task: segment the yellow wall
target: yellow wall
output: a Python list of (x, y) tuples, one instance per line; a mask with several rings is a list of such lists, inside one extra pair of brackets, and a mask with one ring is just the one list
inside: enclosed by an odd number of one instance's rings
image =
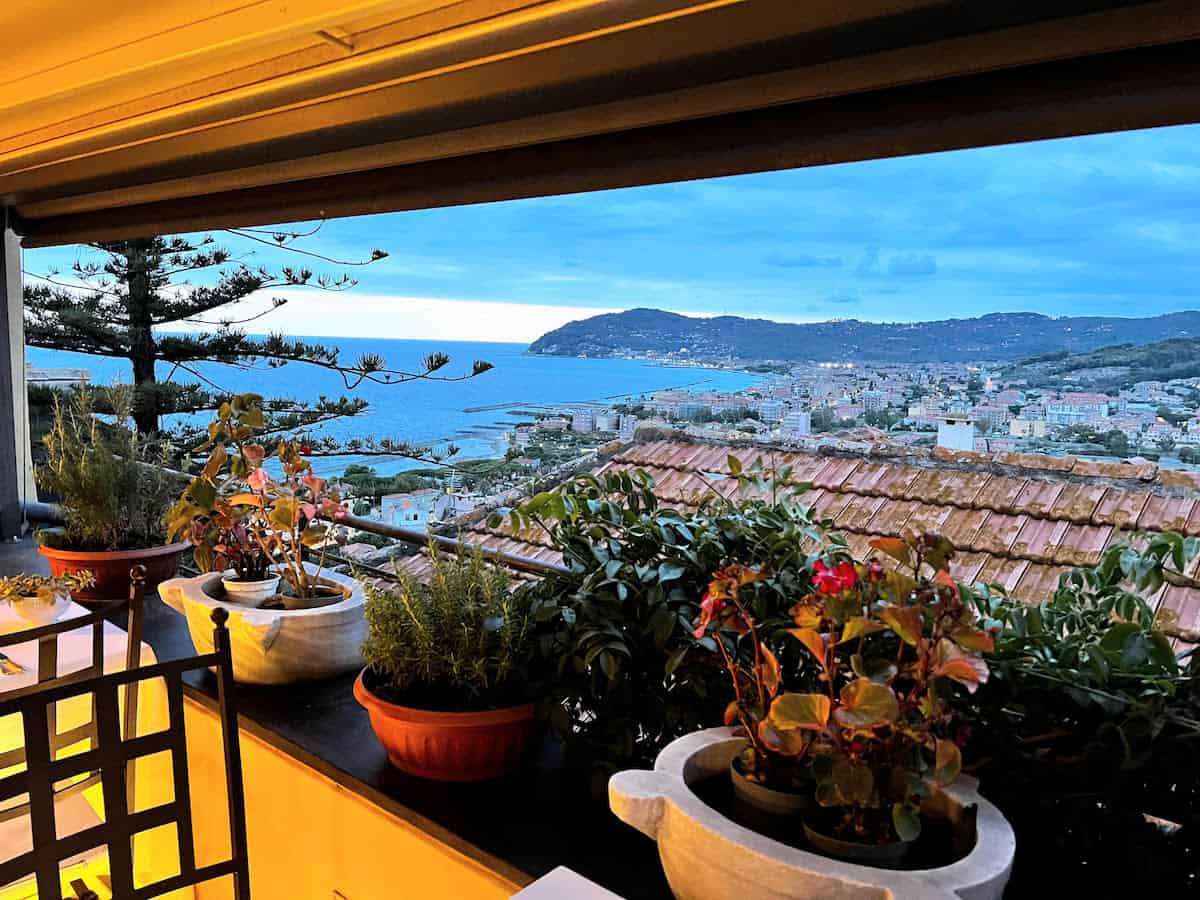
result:
[[(241, 744), (245, 777), (252, 894), (253, 900), (330, 900), (339, 896), (349, 900), (420, 898), (466, 900), (497, 900), (511, 896), (520, 886), (491, 871), (242, 730)], [(223, 755), (217, 717), (207, 709), (189, 700), (186, 711), (192, 798), (198, 865), (216, 861), (228, 852)], [(197, 900), (225, 900), (232, 895), (229, 884), (214, 883), (197, 889)]]

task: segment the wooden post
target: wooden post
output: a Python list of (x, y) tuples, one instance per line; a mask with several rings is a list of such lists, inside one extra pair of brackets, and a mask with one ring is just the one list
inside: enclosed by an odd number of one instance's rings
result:
[(27, 406), (25, 396), (23, 310), (20, 246), (17, 236), (11, 226), (12, 211), (3, 207), (0, 211), (0, 539), (9, 539), (19, 534), (22, 520), (21, 504), (26, 492), (26, 471), (29, 465), (29, 449)]

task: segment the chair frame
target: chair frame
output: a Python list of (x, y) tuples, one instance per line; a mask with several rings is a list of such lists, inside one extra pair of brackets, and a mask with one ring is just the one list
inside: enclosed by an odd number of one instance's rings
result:
[[(83, 615), (0, 636), (0, 648), (38, 641), (37, 680), (35, 684), (0, 694), (2, 701), (16, 699), (51, 686), (70, 684), (104, 674), (104, 626), (109, 617), (128, 604), (126, 670), (136, 669), (140, 666), (146, 567), (137, 564), (130, 571), (129, 599), (108, 602)], [(59, 676), (58, 671), (58, 636), (91, 626), (91, 663), (80, 670)], [(96, 707), (94, 701), (88, 721), (62, 734), (58, 734), (56, 707), (50, 706), (47, 712), (51, 754), (54, 758), (64, 748), (86, 740), (95, 748), (98, 739)], [(136, 734), (138, 710), (138, 685), (133, 683), (126, 686), (123, 737), (127, 739)], [(100, 774), (97, 770), (55, 791), (55, 798), (60, 799), (79, 792), (100, 782)], [(26, 762), (25, 746), (0, 753), (0, 771)], [(30, 803), (23, 803), (0, 809), (0, 823), (31, 814)], [(132, 762), (128, 782), (133, 783)], [(131, 792), (128, 803), (134, 803)]]
[[(28, 792), (34, 850), (0, 864), (0, 885), (35, 875), (40, 899), (61, 900), (60, 861), (107, 844), (113, 896), (125, 900), (144, 900), (220, 877), (232, 875), (235, 900), (249, 900), (249, 875), (242, 767), (226, 609), (213, 609), (215, 652), (89, 678), (66, 677), (55, 683), (0, 698), (0, 717), (20, 713), (23, 722), (27, 769), (0, 780), (0, 801)], [(225, 763), (231, 851), (229, 859), (201, 867), (196, 866), (188, 777), (183, 675), (210, 668), (215, 670)], [(61, 839), (57, 837), (54, 806), (54, 783), (92, 770), (99, 772), (107, 821)], [(53, 757), (49, 711), (55, 703), (90, 692), (96, 713), (97, 741), (92, 749), (60, 760)], [(169, 717), (167, 730), (140, 737), (123, 735), (118, 690), (160, 677), (166, 683)], [(139, 888), (133, 886), (132, 840), (137, 833), (174, 823), (178, 844), (179, 874)], [(164, 751), (171, 753), (175, 796), (171, 802), (133, 813), (127, 767), (137, 758)]]

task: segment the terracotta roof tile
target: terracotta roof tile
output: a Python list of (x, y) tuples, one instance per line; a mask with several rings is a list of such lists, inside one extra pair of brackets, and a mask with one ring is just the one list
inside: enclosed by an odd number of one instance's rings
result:
[(1055, 550), (1054, 561), (1061, 564), (1072, 566), (1090, 566), (1098, 564), (1102, 552), (1108, 544), (1114, 531), (1112, 525), (1071, 524)]
[(1160, 468), (1158, 474), (1158, 479), (1161, 484), (1168, 487), (1182, 488), (1192, 490), (1200, 490), (1200, 472), (1188, 470), (1176, 470)]
[(984, 553), (959, 553), (951, 561), (949, 569), (951, 574), (957, 581), (967, 584), (972, 584), (978, 581), (978, 577), (984, 566), (991, 558)]
[(1185, 532), (1189, 535), (1200, 536), (1200, 501), (1194, 507), (1185, 528)]
[(1016, 587), (1011, 590), (1012, 595), (1018, 599), (1029, 602), (1038, 602), (1051, 596), (1057, 588), (1060, 576), (1068, 570), (1062, 567), (1036, 564), (1031, 564), (1022, 576)]
[(1152, 495), (1148, 500), (1137, 520), (1137, 528), (1160, 531), (1183, 531), (1197, 502), (1194, 497)]
[(1014, 503), (1027, 483), (1027, 479), (1017, 479), (1000, 476), (992, 476), (977, 494), (970, 505), (976, 508), (995, 510), (1003, 512), (1011, 512)]
[(856, 496), (849, 494), (843, 494), (832, 491), (823, 491), (820, 496), (814, 503), (814, 507), (820, 518), (836, 519), (842, 511)]
[(839, 489), (843, 491), (849, 491), (857, 494), (870, 496), (882, 494), (876, 487), (880, 482), (885, 480), (891, 475), (893, 466), (887, 463), (864, 461), (843, 481)]
[(989, 479), (988, 473), (962, 471), (937, 467), (932, 467), (922, 471), (909, 487), (905, 495), (906, 499), (914, 499), (941, 505), (950, 504), (964, 507), (970, 506)]
[(790, 483), (811, 483), (814, 477), (825, 465), (827, 460), (811, 454), (800, 454), (790, 459), (788, 463), (793, 468)]
[(1025, 522), (1009, 550), (1010, 556), (1049, 562), (1054, 560), (1056, 550), (1071, 526), (1065, 521), (1048, 519), (1030, 518)]
[(1123, 462), (1111, 462), (1077, 459), (1076, 464), (1071, 471), (1073, 475), (1119, 479), (1137, 479), (1146, 480), (1153, 478), (1156, 467), (1152, 464), (1135, 465)]
[(859, 458), (849, 458), (833, 457), (810, 479), (814, 486), (829, 489), (838, 490), (847, 478), (863, 461)]
[(1148, 492), (1142, 491), (1133, 492), (1118, 488), (1108, 488), (1092, 516), (1093, 524), (1108, 524), (1123, 528), (1132, 527), (1137, 521), (1150, 496)]
[(1049, 514), (1055, 518), (1065, 519), (1078, 524), (1086, 524), (1090, 522), (1093, 514), (1106, 490), (1105, 485), (1085, 482), (1072, 482), (1065, 484)]
[(1064, 473), (1072, 470), (1077, 462), (1076, 458), (1072, 456), (1054, 456), (1043, 454), (1034, 454), (1014, 452), (1004, 452), (996, 455), (995, 460), (1002, 464), (1016, 466), (1022, 468)]
[(727, 460), (730, 455), (737, 456), (744, 466), (750, 465), (748, 460), (742, 461), (743, 454), (726, 447), (716, 446), (706, 446), (701, 453), (689, 461), (689, 467), (707, 472), (718, 473), (727, 475), (731, 473)]
[(1011, 593), (1019, 582), (1031, 563), (1024, 560), (1012, 560), (1002, 557), (989, 557), (977, 577), (975, 581), (988, 584), (998, 584), (1006, 590)]
[(1043, 517), (1048, 517), (1065, 486), (1062, 481), (1050, 481), (1039, 479), (1030, 479), (1014, 502), (1012, 508), (1014, 513)]
[(942, 525), (942, 535), (951, 541), (957, 549), (965, 549), (973, 547), (975, 538), (979, 530), (990, 514), (989, 510), (954, 508)]
[(942, 534), (942, 527), (955, 508), (951, 506), (922, 504), (918, 503), (913, 511), (905, 526), (917, 533)]
[(964, 450), (957, 450), (941, 447), (934, 447), (931, 452), (932, 458), (945, 462), (966, 463), (976, 463), (985, 464), (991, 462), (991, 457), (987, 454)]
[(1159, 609), (1167, 609), (1172, 611), (1176, 614), (1178, 626), (1185, 629), (1195, 630), (1200, 629), (1200, 591), (1189, 588), (1174, 586), (1168, 586), (1163, 594)]
[(899, 463), (888, 465), (889, 473), (876, 484), (877, 493), (892, 499), (904, 499), (910, 486), (921, 474), (922, 470), (918, 467)]
[(991, 512), (978, 531), (971, 544), (970, 549), (986, 552), (998, 556), (1007, 555), (1018, 534), (1027, 521), (1027, 517)]
[(883, 497), (867, 497), (853, 496), (834, 521), (839, 529), (858, 532), (866, 531), (868, 525), (875, 514), (884, 503), (889, 502)]
[(883, 504), (867, 526), (867, 530), (872, 534), (897, 536), (902, 532), (909, 518), (918, 506), (914, 501), (888, 501)]

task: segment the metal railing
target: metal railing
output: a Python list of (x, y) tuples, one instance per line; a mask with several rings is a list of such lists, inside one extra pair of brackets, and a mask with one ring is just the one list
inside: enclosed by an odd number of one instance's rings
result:
[[(456, 553), (462, 550), (481, 553), (484, 558), (512, 569), (537, 575), (570, 573), (569, 568), (557, 563), (548, 562), (498, 550), (482, 544), (419, 530), (391, 525), (380, 521), (347, 514), (340, 522), (347, 527), (389, 538), (420, 547), (425, 547), (431, 544)], [(21, 505), (26, 518), (30, 521), (61, 525), (63, 519), (61, 508), (57, 504), (26, 501)], [(338, 560), (354, 566), (355, 561), (338, 556)], [(381, 575), (387, 576), (386, 570), (374, 569)]]

